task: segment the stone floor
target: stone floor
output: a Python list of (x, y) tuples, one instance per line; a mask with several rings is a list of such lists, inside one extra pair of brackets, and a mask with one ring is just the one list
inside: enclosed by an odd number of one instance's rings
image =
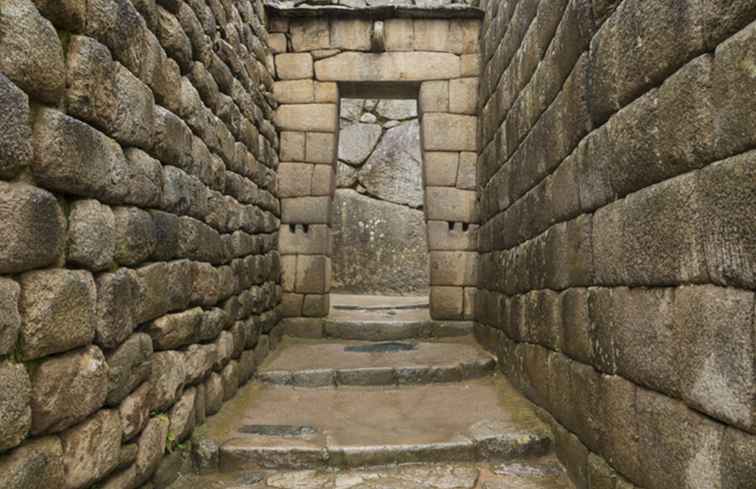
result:
[(573, 489), (559, 464), (550, 457), (526, 462), (511, 462), (493, 465), (487, 464), (410, 464), (347, 470), (261, 471), (182, 476), (169, 489), (385, 489)]

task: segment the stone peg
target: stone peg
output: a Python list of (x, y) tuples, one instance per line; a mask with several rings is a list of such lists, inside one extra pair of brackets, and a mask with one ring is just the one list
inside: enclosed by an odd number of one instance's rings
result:
[(373, 28), (371, 34), (371, 51), (376, 53), (385, 52), (384, 22), (379, 20), (373, 23)]

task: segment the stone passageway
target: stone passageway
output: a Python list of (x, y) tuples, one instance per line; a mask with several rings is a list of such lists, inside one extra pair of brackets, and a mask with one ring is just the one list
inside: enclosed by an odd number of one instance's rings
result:
[(334, 296), (332, 311), (318, 332), (289, 330), (271, 356), (259, 367), (255, 381), (239, 391), (237, 396), (195, 433), (195, 463), (203, 474), (180, 477), (171, 489), (207, 488), (360, 489), (552, 489), (571, 487), (552, 453), (553, 445), (549, 428), (537, 416), (531, 404), (497, 373), (495, 357), (481, 348), (471, 335), (472, 323), (433, 321), (429, 317), (427, 299), (410, 297)]

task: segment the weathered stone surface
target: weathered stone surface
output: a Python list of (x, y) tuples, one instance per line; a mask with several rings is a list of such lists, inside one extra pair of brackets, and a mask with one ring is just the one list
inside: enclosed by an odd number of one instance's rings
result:
[(426, 152), (424, 156), (424, 160), (423, 164), (424, 168), (425, 184), (429, 186), (455, 186), (457, 178), (459, 163), (459, 153), (455, 152)]
[(339, 140), (338, 159), (352, 165), (360, 165), (367, 159), (375, 148), (382, 134), (381, 126), (375, 124), (354, 123), (346, 126), (342, 128), (339, 134)]
[(276, 72), (279, 79), (284, 80), (311, 79), (313, 75), (313, 63), (312, 56), (308, 53), (288, 53), (284, 54), (280, 54), (275, 57), (276, 68)]
[(32, 434), (61, 431), (85, 419), (104, 404), (108, 391), (108, 368), (103, 355), (99, 348), (92, 346), (43, 360), (31, 373), (32, 385)]
[(115, 258), (120, 265), (135, 265), (145, 260), (151, 256), (157, 246), (156, 231), (150, 213), (135, 207), (119, 207), (114, 209), (116, 235)]
[(184, 260), (165, 263), (156, 263), (144, 266), (136, 270), (136, 283), (134, 305), (134, 317), (137, 323), (142, 323), (156, 318), (169, 312), (184, 309), (188, 306), (191, 296), (191, 267), (189, 262)]
[(332, 165), (337, 154), (336, 139), (334, 134), (330, 133), (326, 133), (308, 132), (306, 138), (306, 152), (305, 161), (312, 163), (318, 163)]
[(80, 200), (73, 203), (70, 210), (67, 248), (67, 260), (73, 264), (95, 271), (103, 270), (111, 267), (114, 262), (115, 236), (115, 220), (110, 207), (101, 204), (95, 200)]
[(189, 345), (195, 341), (195, 335), (200, 326), (203, 316), (203, 310), (200, 308), (194, 308), (189, 310), (161, 317), (149, 324), (144, 331), (151, 336), (155, 350), (162, 350), (177, 349), (183, 346)]
[(428, 113), (423, 118), (423, 144), (425, 150), (436, 151), (477, 151), (477, 117), (472, 116), (436, 113)]
[(152, 387), (151, 382), (145, 382), (123, 400), (119, 407), (119, 413), (123, 434), (123, 439), (127, 441), (131, 440), (143, 430), (149, 420), (150, 408), (150, 399)]
[(391, 293), (427, 290), (429, 279), (427, 248), (423, 213), (406, 207), (376, 200), (359, 194), (352, 190), (336, 190), (334, 206), (334, 246), (333, 271), (334, 289), (362, 293)]
[(460, 57), (447, 53), (415, 52), (390, 52), (379, 54), (373, 54), (353, 52), (344, 52), (335, 56), (321, 60), (315, 62), (315, 75), (318, 81), (419, 81), (457, 78), (460, 73)]
[(186, 439), (194, 428), (195, 424), (195, 417), (194, 412), (196, 393), (196, 389), (192, 387), (185, 389), (182, 395), (176, 403), (171, 409), (169, 413), (170, 424), (168, 434), (168, 440), (172, 443), (181, 443)]
[(152, 388), (151, 410), (163, 411), (173, 405), (182, 391), (186, 380), (185, 362), (184, 357), (181, 352), (173, 351), (155, 352), (151, 357), (152, 363), (152, 374), (151, 378)]
[(478, 221), (478, 211), (476, 197), (476, 192), (460, 190), (454, 188), (438, 187), (426, 187), (426, 215), (429, 220), (438, 220), (468, 223), (473, 223)]
[(0, 377), (3, 383), (3, 388), (0, 392), (0, 452), (4, 451), (17, 446), (24, 440), (31, 426), (31, 410), (30, 406), (31, 388), (31, 383), (27, 372), (23, 365), (13, 363), (5, 361), (0, 364)]
[(423, 197), (419, 125), (416, 120), (392, 128), (387, 131), (370, 157), (358, 174), (358, 179), (370, 194), (383, 200), (416, 208), (423, 205)]
[(62, 253), (65, 241), (65, 218), (54, 196), (44, 190), (24, 184), (9, 184), (0, 182), (0, 219), (3, 223), (8, 238), (0, 241), (0, 274), (16, 273), (53, 264)]
[(414, 118), (418, 116), (417, 101), (412, 99), (404, 100), (396, 99), (398, 100), (383, 100), (379, 101), (375, 109), (376, 114), (387, 119), (400, 120)]
[(221, 379), (223, 387), (223, 400), (226, 401), (230, 400), (236, 393), (238, 389), (240, 381), (240, 374), (238, 362), (232, 360), (221, 372)]
[(11, 82), (5, 75), (0, 74), (0, 105), (5, 109), (5, 116), (0, 123), (0, 178), (12, 179), (22, 169), (29, 165), (32, 157), (31, 122), (28, 96)]
[(295, 51), (305, 51), (330, 48), (330, 31), (328, 19), (321, 19), (313, 18), (311, 19), (296, 19), (290, 23), (290, 32), (292, 45)]
[(274, 119), (277, 127), (281, 130), (335, 132), (337, 129), (337, 124), (338, 120), (337, 107), (335, 104), (285, 104), (280, 106), (276, 112)]
[(133, 302), (135, 295), (136, 280), (134, 272), (125, 268), (122, 268), (113, 273), (104, 273), (96, 276), (97, 298), (95, 332), (95, 341), (101, 346), (108, 349), (115, 348), (131, 334), (136, 326), (133, 313), (134, 307)]
[(462, 319), (464, 311), (463, 287), (454, 287), (432, 286), (430, 294), (430, 305), (431, 317), (434, 319)]
[(63, 462), (65, 470), (65, 487), (75, 489), (88, 486), (117, 467), (119, 460), (122, 433), (119, 413), (113, 410), (102, 410), (82, 423), (62, 433), (61, 438), (63, 449)]
[(60, 439), (56, 437), (43, 437), (29, 441), (20, 447), (7, 454), (0, 456), (0, 471), (3, 475), (4, 488), (13, 489), (34, 489), (44, 487), (64, 487), (64, 468), (62, 456), (62, 449)]
[(24, 359), (35, 359), (54, 353), (63, 352), (87, 344), (93, 340), (95, 328), (96, 288), (92, 276), (89, 272), (58, 269), (41, 271), (29, 272), (21, 276), (21, 294), (19, 309), (23, 320), (20, 351)]
[(369, 20), (361, 19), (345, 19), (338, 22), (331, 23), (330, 44), (332, 48), (353, 50), (360, 51), (366, 51), (370, 50), (371, 42), (370, 43), (372, 24)]
[(0, 51), (6, 54), (0, 60), (0, 71), (27, 93), (45, 102), (55, 105), (62, 96), (65, 83), (64, 53), (60, 41), (53, 25), (41, 15), (31, 0), (11, 0), (0, 5), (0, 31), (4, 32), (0, 40)]
[(147, 481), (153, 475), (159, 464), (162, 457), (165, 452), (170, 422), (166, 416), (158, 416), (150, 419), (139, 438), (137, 458), (134, 464), (135, 471), (134, 478), (137, 486)]
[(221, 377), (219, 374), (212, 372), (205, 384), (206, 394), (206, 410), (208, 415), (212, 415), (218, 412), (221, 408), (223, 404), (224, 393), (223, 392), (223, 385)]
[(205, 378), (212, 369), (217, 357), (215, 344), (199, 345), (195, 344), (188, 347), (184, 353), (185, 358), (186, 378), (187, 384), (194, 384)]
[(20, 287), (18, 283), (10, 279), (0, 278), (0, 355), (6, 355), (13, 352), (16, 347), (18, 336), (21, 326), (21, 318), (18, 307), (20, 294)]
[(472, 286), (477, 285), (477, 271), (478, 265), (476, 252), (463, 252), (433, 251), (430, 255), (430, 279), (432, 285), (441, 285)]
[(150, 337), (143, 333), (135, 333), (116, 349), (108, 354), (106, 358), (109, 369), (109, 386), (107, 400), (108, 405), (115, 406), (141, 384), (151, 376), (152, 368), (151, 358), (153, 351), (153, 345)]

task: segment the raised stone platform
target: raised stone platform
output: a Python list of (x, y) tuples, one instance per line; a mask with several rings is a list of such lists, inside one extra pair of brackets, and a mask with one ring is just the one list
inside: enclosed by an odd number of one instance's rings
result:
[(543, 455), (551, 449), (551, 436), (547, 427), (536, 415), (530, 404), (504, 378), (493, 377), (459, 383), (390, 388), (351, 387), (315, 389), (255, 384), (244, 388), (233, 401), (207, 423), (207, 436), (218, 444), (220, 469), (224, 471), (282, 468), (354, 467), (413, 462), (465, 462), (506, 460)]
[(374, 343), (361, 341), (313, 340), (287, 337), (283, 340), (278, 349), (257, 371), (257, 380), (266, 383), (315, 387), (343, 385), (399, 385), (450, 382), (482, 377), (493, 373), (496, 360), (470, 337), (462, 337), (448, 340), (388, 342)]

